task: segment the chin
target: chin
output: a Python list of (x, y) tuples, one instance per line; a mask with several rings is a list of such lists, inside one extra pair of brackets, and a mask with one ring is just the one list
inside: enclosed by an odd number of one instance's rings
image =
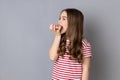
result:
[(61, 31), (61, 34), (67, 33), (65, 31)]

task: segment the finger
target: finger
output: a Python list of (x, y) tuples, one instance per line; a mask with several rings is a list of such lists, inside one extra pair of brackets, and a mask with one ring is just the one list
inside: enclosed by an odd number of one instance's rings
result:
[(55, 30), (59, 30), (59, 26), (57, 24), (55, 27)]
[(59, 27), (60, 31), (62, 28), (61, 24), (60, 26), (59, 24), (60, 28)]
[(56, 29), (56, 27), (55, 23), (54, 25), (53, 23), (53, 30), (56, 31), (55, 27)]
[(58, 30), (60, 31), (62, 27), (62, 26), (58, 24)]
[(53, 28), (53, 24), (51, 24), (50, 27), (51, 31)]

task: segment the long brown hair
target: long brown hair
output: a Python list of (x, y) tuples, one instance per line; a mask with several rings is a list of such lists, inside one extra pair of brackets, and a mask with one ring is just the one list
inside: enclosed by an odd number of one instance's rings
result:
[(83, 26), (84, 16), (81, 11), (77, 10), (78, 9), (69, 8), (67, 9), (65, 9), (60, 12), (63, 13), (61, 12), (66, 11), (67, 15), (68, 24), (68, 28), (66, 32), (67, 33), (65, 33), (61, 35), (61, 39), (58, 51), (59, 56), (63, 56), (65, 53), (66, 48), (65, 47), (66, 43), (66, 39), (69, 39), (70, 40), (70, 44), (68, 48), (69, 49), (69, 53), (68, 54), (70, 55), (70, 59), (74, 59), (78, 61), (80, 64), (82, 61), (83, 55), (81, 50), (80, 50), (82, 46), (83, 31)]

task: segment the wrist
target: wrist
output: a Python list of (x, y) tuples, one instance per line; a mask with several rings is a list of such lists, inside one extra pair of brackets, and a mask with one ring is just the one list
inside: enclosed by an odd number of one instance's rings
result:
[(55, 35), (56, 40), (57, 39), (61, 39), (61, 35)]
[(61, 34), (59, 33), (54, 35), (57, 36), (61, 37)]

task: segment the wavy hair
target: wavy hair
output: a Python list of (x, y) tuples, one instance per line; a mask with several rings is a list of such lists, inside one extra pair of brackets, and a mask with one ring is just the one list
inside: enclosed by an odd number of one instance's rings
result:
[(70, 59), (73, 59), (79, 62), (80, 63), (82, 62), (83, 56), (81, 49), (82, 45), (83, 31), (83, 26), (84, 16), (81, 11), (78, 10), (73, 8), (69, 8), (62, 10), (60, 14), (64, 11), (66, 11), (67, 15), (68, 24), (68, 28), (66, 32), (67, 33), (65, 33), (61, 35), (61, 39), (58, 51), (59, 56), (62, 56), (62, 58), (65, 53), (66, 49), (65, 47), (66, 45), (66, 39), (69, 39), (70, 40), (70, 44), (68, 48), (69, 52), (68, 54), (70, 55)]

